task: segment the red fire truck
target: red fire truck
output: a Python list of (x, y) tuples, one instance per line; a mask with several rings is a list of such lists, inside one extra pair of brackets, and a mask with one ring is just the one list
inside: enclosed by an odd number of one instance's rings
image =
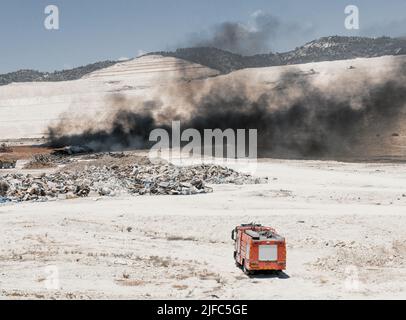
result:
[(234, 258), (238, 266), (243, 268), (244, 273), (251, 274), (257, 271), (281, 271), (286, 269), (286, 246), (285, 239), (276, 233), (275, 229), (257, 224), (251, 224), (238, 225), (232, 232), (232, 238), (235, 242)]

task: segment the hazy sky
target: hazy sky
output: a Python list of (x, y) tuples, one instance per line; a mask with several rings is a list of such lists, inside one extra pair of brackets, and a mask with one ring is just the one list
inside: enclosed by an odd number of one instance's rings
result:
[[(73, 67), (101, 60), (137, 56), (140, 52), (172, 49), (189, 44), (187, 40), (195, 35), (207, 32), (214, 26), (227, 21), (238, 22), (249, 25), (254, 13), (260, 10), (276, 17), (284, 23), (298, 27), (300, 31), (287, 33), (282, 27), (276, 33), (268, 47), (275, 51), (286, 51), (321, 36), (334, 35), (402, 36), (406, 34), (406, 0), (400, 0), (275, 0), (109, 0), (0, 0), (0, 73), (30, 68), (46, 71)], [(360, 30), (347, 31), (344, 27), (344, 8), (350, 4), (358, 5), (360, 12)], [(45, 15), (44, 8), (51, 4), (58, 5), (60, 12), (60, 30), (47, 31), (44, 26)]]

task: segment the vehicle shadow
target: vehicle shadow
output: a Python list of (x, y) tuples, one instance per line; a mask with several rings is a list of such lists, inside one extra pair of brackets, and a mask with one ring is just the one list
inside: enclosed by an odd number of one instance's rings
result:
[(289, 279), (290, 277), (288, 274), (282, 271), (264, 271), (260, 272), (256, 272), (247, 276), (252, 279), (265, 279), (272, 278), (285, 279)]

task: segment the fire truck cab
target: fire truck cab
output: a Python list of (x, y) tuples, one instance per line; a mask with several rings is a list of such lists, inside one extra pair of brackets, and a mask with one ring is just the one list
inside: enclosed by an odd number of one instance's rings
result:
[(285, 239), (276, 233), (275, 229), (257, 224), (243, 224), (235, 228), (232, 232), (232, 238), (235, 242), (234, 257), (236, 265), (243, 268), (244, 273), (251, 274), (257, 271), (281, 271), (286, 269), (286, 248)]

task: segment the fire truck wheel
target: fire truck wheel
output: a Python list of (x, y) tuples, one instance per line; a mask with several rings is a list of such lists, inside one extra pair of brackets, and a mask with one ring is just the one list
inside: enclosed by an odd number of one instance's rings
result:
[(243, 270), (244, 274), (249, 275), (253, 274), (252, 273), (251, 271), (246, 268), (245, 262), (243, 262)]

